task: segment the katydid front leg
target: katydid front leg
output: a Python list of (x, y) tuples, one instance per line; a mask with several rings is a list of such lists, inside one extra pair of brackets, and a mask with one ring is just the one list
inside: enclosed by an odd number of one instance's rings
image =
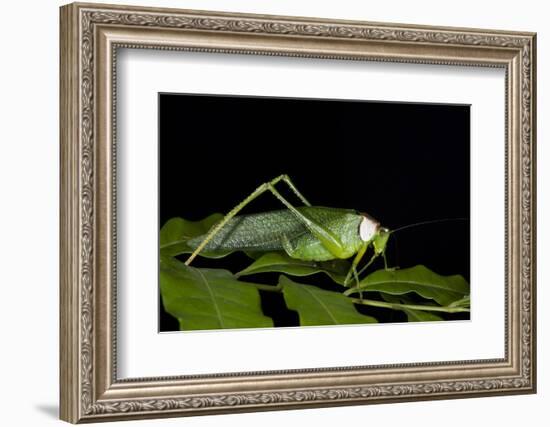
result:
[[(388, 267), (386, 253), (386, 246), (387, 240), (384, 236), (382, 239), (374, 239), (373, 244), (374, 252), (371, 258), (366, 265), (362, 267), (360, 271), (356, 275), (361, 276), (380, 255), (383, 257), (385, 270), (394, 270), (398, 267)], [(359, 292), (359, 298), (362, 299), (362, 292)], [(347, 277), (345, 282), (346, 284), (348, 279)]]
[(345, 252), (344, 246), (338, 237), (300, 212), (276, 190), (275, 186), (279, 181), (284, 181), (300, 200), (308, 206), (312, 206), (302, 195), (297, 189), (287, 175), (282, 175), (269, 182), (263, 184), (255, 190), (244, 200), (234, 208), (218, 223), (212, 228), (205, 238), (184, 263), (188, 266), (215, 235), (226, 225), (229, 220), (235, 216), (246, 206), (266, 191), (270, 192), (288, 208), (322, 244), (336, 258), (344, 258)]
[(375, 252), (365, 266), (364, 265), (358, 273), (359, 276), (363, 274), (366, 269), (374, 262), (379, 255)]
[(358, 287), (359, 283), (359, 275), (361, 275), (357, 273), (357, 267), (361, 260), (365, 254), (371, 242), (369, 241), (363, 243), (363, 244), (359, 249), (355, 257), (344, 281), (344, 286), (347, 287), (353, 273), (353, 275)]

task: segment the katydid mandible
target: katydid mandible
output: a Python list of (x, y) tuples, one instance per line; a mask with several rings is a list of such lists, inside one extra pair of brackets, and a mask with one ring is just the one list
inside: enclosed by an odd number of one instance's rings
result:
[[(282, 175), (261, 185), (226, 215), (204, 235), (189, 239), (188, 244), (195, 250), (184, 263), (189, 266), (194, 258), (204, 250), (211, 252), (232, 250), (246, 250), (258, 252), (283, 251), (291, 258), (307, 261), (324, 261), (354, 257), (344, 283), (348, 284), (352, 276), (359, 282), (359, 275), (381, 255), (387, 268), (385, 252), (389, 236), (391, 232), (370, 216), (350, 209), (312, 206), (298, 190), (287, 175)], [(287, 209), (254, 214), (237, 215), (244, 207), (265, 192), (271, 192)], [(296, 207), (284, 198), (275, 187), (281, 181), (287, 184), (303, 205)], [(371, 244), (373, 248), (373, 256), (358, 273), (358, 266)]]

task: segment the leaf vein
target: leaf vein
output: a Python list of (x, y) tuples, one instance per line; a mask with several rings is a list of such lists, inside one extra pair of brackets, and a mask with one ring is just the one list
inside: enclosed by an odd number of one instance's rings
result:
[(223, 329), (225, 327), (221, 314), (219, 307), (216, 300), (213, 292), (206, 278), (203, 274), (199, 269), (194, 269), (200, 276), (206, 287), (210, 295), (217, 314), (220, 325)]
[(308, 289), (304, 287), (303, 289), (309, 293), (310, 295), (314, 297), (314, 298), (325, 310), (334, 323), (334, 324), (338, 324), (338, 322), (337, 320), (332, 314), (327, 307), (320, 298)]

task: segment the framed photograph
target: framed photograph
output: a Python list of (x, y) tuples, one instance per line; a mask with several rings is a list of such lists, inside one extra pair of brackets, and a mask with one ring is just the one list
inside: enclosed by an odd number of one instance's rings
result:
[(61, 7), (61, 347), (60, 352), (61, 418), (72, 423), (297, 408), (528, 393), (536, 392), (535, 251), (535, 33), (434, 27), (92, 4), (72, 4)]
[[(466, 320), (470, 318), (469, 296), (470, 136), (470, 105), (356, 101), (347, 100), (160, 93), (159, 102), (160, 296), (160, 331), (335, 325), (421, 321)], [(201, 183), (181, 193), (182, 183), (193, 182), (199, 175)], [(184, 128), (191, 140), (204, 142), (180, 143)], [(400, 226), (388, 228), (375, 217)], [(205, 137), (201, 132), (218, 123)], [(193, 126), (182, 124), (183, 114)], [(185, 158), (205, 160), (183, 163)], [(212, 281), (218, 284), (211, 290), (207, 284)], [(181, 264), (199, 266), (198, 271)], [(326, 241), (333, 238), (336, 248)], [(313, 205), (308, 198), (322, 203)]]

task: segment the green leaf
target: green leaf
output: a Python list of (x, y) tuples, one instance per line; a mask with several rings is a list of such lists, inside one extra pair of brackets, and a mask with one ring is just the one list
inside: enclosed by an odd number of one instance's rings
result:
[(291, 258), (287, 254), (280, 252), (271, 252), (263, 255), (249, 266), (236, 274), (237, 277), (260, 273), (273, 272), (285, 273), (294, 276), (306, 276), (318, 273), (323, 273), (329, 275), (336, 283), (343, 284), (347, 273), (350, 267), (349, 261), (339, 260), (320, 262), (304, 261)]
[(238, 281), (229, 271), (220, 269), (200, 269), (187, 266), (183, 263), (173, 258), (161, 257), (160, 270), (160, 286), (163, 303), (167, 312), (178, 319), (181, 330), (229, 329), (244, 328), (273, 327), (273, 320), (262, 313), (259, 291), (254, 284)]
[[(403, 308), (402, 310), (407, 316), (408, 322), (416, 322), (439, 321), (443, 321), (444, 319), (438, 315), (432, 312)], [(409, 299), (405, 297), (386, 294), (381, 294), (382, 298), (386, 301), (391, 303), (400, 304), (416, 304)]]
[(280, 276), (279, 282), (288, 308), (297, 311), (300, 321), (300, 326), (337, 325), (354, 324), (375, 323), (376, 319), (358, 312), (352, 300), (337, 292), (327, 291), (314, 286), (297, 283), (284, 276)]
[(442, 306), (446, 306), (457, 300), (463, 299), (469, 292), (469, 285), (461, 275), (443, 276), (437, 274), (422, 265), (418, 265), (412, 268), (392, 270), (379, 270), (372, 273), (360, 281), (359, 286), (348, 290), (345, 294), (350, 295), (359, 291), (377, 291), (394, 295), (399, 295), (411, 292), (415, 292), (423, 298), (432, 299)]

